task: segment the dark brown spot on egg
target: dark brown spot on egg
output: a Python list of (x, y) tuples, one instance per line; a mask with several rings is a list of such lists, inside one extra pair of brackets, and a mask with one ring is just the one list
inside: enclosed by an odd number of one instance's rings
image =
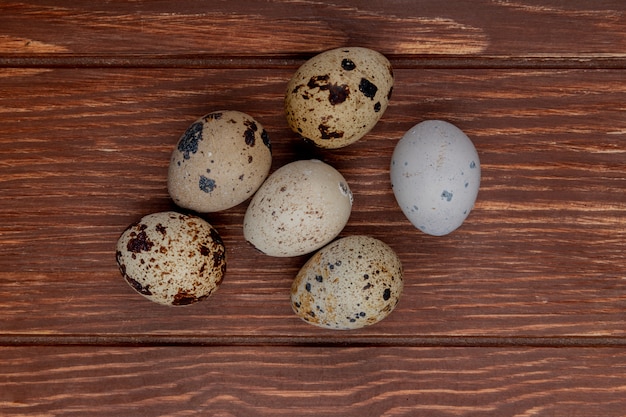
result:
[(356, 64), (351, 60), (346, 58), (342, 60), (341, 65), (342, 68), (347, 71), (351, 71), (355, 69), (356, 68)]
[(223, 113), (219, 112), (215, 112), (213, 113), (207, 114), (204, 118), (205, 121), (216, 120), (222, 119)]
[(200, 190), (206, 193), (210, 193), (211, 192), (215, 189), (216, 185), (216, 181), (201, 174), (198, 184)]
[(213, 267), (214, 269), (221, 268), (224, 272), (226, 266), (225, 261), (225, 252), (221, 250), (217, 250), (212, 253), (213, 261)]
[(253, 121), (249, 120), (244, 120), (244, 124), (247, 128), (244, 133), (244, 135), (245, 143), (249, 146), (253, 147), (255, 144), (255, 133), (258, 129), (258, 128), (257, 124)]
[(166, 227), (160, 223), (155, 226), (156, 230), (164, 236), (165, 236), (167, 232), (166, 231)]
[(320, 75), (311, 77), (307, 84), (307, 87), (312, 89), (316, 88), (325, 89), (325, 88), (328, 84), (330, 76), (326, 74), (327, 75)]
[(256, 132), (258, 129), (258, 127), (255, 121), (251, 120), (245, 120), (244, 123), (247, 127)]
[(320, 91), (329, 91), (329, 101), (332, 105), (336, 105), (344, 102), (348, 97), (350, 93), (349, 87), (345, 84), (341, 85), (333, 84), (329, 82), (329, 75), (323, 75), (319, 76), (315, 76), (311, 77), (307, 85), (310, 89), (319, 88)]
[(217, 244), (223, 247), (224, 244), (222, 239), (216, 229), (212, 228), (211, 227), (210, 233), (211, 239)]
[(122, 262), (122, 254), (120, 251), (116, 251), (116, 258), (118, 265), (119, 269), (121, 273), (124, 277), (127, 275), (126, 269), (126, 265)]
[(271, 144), (269, 136), (264, 128), (261, 133), (261, 138), (264, 144), (270, 151), (271, 154)]
[(244, 132), (244, 139), (246, 144), (251, 147), (255, 145), (255, 134), (252, 130), (248, 129)]
[(143, 251), (150, 251), (154, 244), (154, 243), (149, 240), (145, 231), (147, 226), (143, 224), (139, 225), (140, 232), (130, 239), (127, 244), (127, 250), (133, 253), (139, 253)]
[(183, 153), (183, 159), (190, 159), (191, 154), (195, 154), (198, 150), (198, 144), (202, 139), (203, 123), (197, 122), (191, 125), (185, 132), (179, 140), (177, 148), (179, 152)]
[(338, 131), (331, 131), (329, 126), (323, 125), (325, 124), (319, 124), (318, 128), (321, 134), (321, 139), (327, 140), (332, 139), (342, 138), (344, 136), (344, 132)]
[(172, 305), (177, 306), (188, 305), (202, 300), (203, 299), (209, 297), (207, 296), (198, 297), (193, 294), (183, 291), (179, 291), (174, 297), (173, 302), (172, 300)]
[(223, 264), (221, 268), (221, 274), (220, 274), (218, 279), (215, 282), (216, 289), (222, 283), (226, 270), (226, 264)]
[(377, 86), (370, 81), (365, 78), (362, 78), (359, 85), (359, 91), (365, 95), (367, 97), (373, 100), (376, 94), (378, 89)]
[(344, 102), (348, 97), (350, 92), (348, 86), (344, 84), (342, 85), (333, 84), (329, 86), (329, 100), (332, 105), (336, 105)]
[(141, 294), (146, 295), (152, 295), (152, 293), (149, 288), (151, 286), (147, 285), (142, 285), (141, 283), (124, 273), (123, 275), (125, 279), (133, 288), (134, 289)]

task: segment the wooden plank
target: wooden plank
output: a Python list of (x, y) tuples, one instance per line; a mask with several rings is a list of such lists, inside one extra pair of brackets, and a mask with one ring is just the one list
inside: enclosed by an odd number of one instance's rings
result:
[[(377, 339), (428, 336), (561, 337), (572, 336), (625, 337), (626, 307), (622, 256), (626, 247), (626, 121), (622, 102), (626, 102), (626, 83), (620, 70), (399, 70), (391, 106), (375, 129), (364, 140), (338, 151), (318, 151), (308, 148), (287, 129), (282, 112), (283, 92), (292, 70), (94, 69), (3, 69), (0, 73), (0, 271), (0, 333), (7, 337), (28, 335), (62, 341), (62, 336), (131, 338), (160, 335), (213, 338), (280, 337), (285, 340), (319, 336), (343, 343), (363, 335)], [(290, 281), (307, 257), (280, 259), (262, 256), (244, 241), (241, 228), (245, 204), (223, 213), (204, 216), (221, 232), (229, 252), (229, 269), (222, 288), (209, 301), (189, 308), (171, 309), (154, 305), (132, 292), (118, 273), (114, 257), (115, 240), (126, 226), (149, 212), (175, 208), (167, 196), (166, 177), (169, 155), (179, 136), (194, 119), (210, 111), (226, 108), (244, 110), (264, 124), (274, 145), (274, 169), (292, 160), (313, 157), (324, 159), (344, 173), (355, 195), (354, 213), (342, 235), (362, 233), (383, 239), (398, 251), (406, 270), (406, 290), (396, 312), (379, 325), (357, 332), (324, 332), (302, 322), (293, 315), (288, 302)], [(416, 122), (437, 118), (453, 122), (471, 136), (480, 154), (484, 178), (476, 207), (463, 227), (447, 237), (433, 238), (414, 230), (397, 207), (388, 182), (388, 164), (396, 141)]]
[(22, 347), (18, 348), (0, 348), (0, 412), (7, 416), (82, 416), (157, 415), (180, 416), (196, 415), (235, 416), (245, 415), (264, 416), (308, 416), (331, 415), (356, 416), (463, 415), (467, 416), (540, 415), (563, 416), (622, 416), (626, 405), (626, 352), (622, 349), (496, 349), (462, 348), (445, 350), (424, 348), (317, 348), (255, 347), (234, 349), (230, 347), (196, 348), (169, 347), (155, 348)]
[[(87, 1), (12, 0), (0, 2), (0, 416), (206, 415), (479, 416), (623, 416), (626, 408), (626, 293), (623, 255), (626, 248), (626, 24), (626, 3), (619, 0), (525, 0), (334, 2), (275, 0), (265, 1)], [(115, 240), (126, 226), (148, 212), (175, 209), (166, 192), (168, 157), (182, 131), (197, 117), (217, 109), (243, 110), (261, 121), (273, 140), (273, 170), (295, 159), (320, 157), (345, 174), (355, 195), (354, 211), (342, 235), (368, 234), (388, 242), (399, 254), (405, 267), (406, 290), (396, 311), (385, 321), (357, 332), (324, 331), (302, 322), (290, 311), (290, 282), (308, 256), (284, 259), (264, 257), (245, 242), (241, 228), (246, 203), (226, 212), (203, 216), (219, 229), (228, 249), (229, 267), (223, 286), (209, 301), (185, 308), (168, 308), (151, 303), (132, 291), (118, 273), (114, 255)], [(390, 108), (373, 131), (356, 145), (336, 151), (311, 150), (288, 130), (282, 112), (283, 89), (296, 67), (318, 51), (353, 43), (386, 53), (395, 67), (396, 83)], [(424, 119), (443, 119), (453, 122), (471, 136), (481, 156), (483, 180), (476, 207), (462, 228), (445, 238), (426, 237), (411, 226), (398, 209), (389, 186), (388, 169), (393, 146), (407, 129)]]
[(0, 6), (0, 54), (100, 54), (116, 56), (128, 54), (203, 54), (218, 56), (302, 55), (351, 44), (356, 44), (377, 49), (386, 54), (436, 55), (443, 54), (480, 56), (486, 54), (513, 56), (546, 55), (624, 56), (626, 52), (625, 3), (619, 0), (606, 0), (590, 3), (584, 0), (560, 1), (490, 1), (486, 0), (443, 2), (437, 0), (401, 1), (378, 3), (355, 1), (340, 2), (284, 1), (261, 2), (247, 1), (232, 1), (205, 3), (188, 0), (184, 1), (92, 2), (88, 1), (54, 2), (30, 0), (21, 2), (5, 1)]

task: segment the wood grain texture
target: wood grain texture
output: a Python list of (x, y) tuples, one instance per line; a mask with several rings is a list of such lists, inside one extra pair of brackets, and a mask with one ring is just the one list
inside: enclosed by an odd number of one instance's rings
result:
[(157, 415), (180, 416), (202, 415), (221, 416), (317, 416), (321, 415), (362, 416), (538, 416), (622, 416), (626, 386), (625, 352), (621, 349), (498, 349), (462, 348), (449, 350), (422, 348), (301, 348), (253, 347), (233, 349), (229, 347), (199, 348), (104, 348), (52, 347), (48, 348), (0, 348), (4, 370), (0, 377), (0, 409), (13, 416), (82, 416)]
[[(626, 262), (626, 3), (615, 0), (592, 1), (525, 0), (340, 2), (294, 1), (63, 1), (0, 1), (0, 415), (183, 415), (502, 416), (623, 416), (626, 380)], [(114, 254), (115, 241), (126, 226), (153, 211), (176, 209), (167, 194), (166, 177), (170, 153), (187, 126), (202, 115), (222, 108), (247, 112), (262, 123), (273, 141), (273, 170), (295, 159), (320, 158), (342, 171), (355, 195), (354, 210), (342, 235), (367, 234), (385, 241), (397, 251), (405, 267), (405, 291), (397, 308), (385, 321), (361, 330), (339, 332), (314, 328), (294, 316), (289, 305), (290, 282), (308, 257), (273, 259), (257, 252), (243, 239), (242, 226), (246, 203), (225, 212), (202, 216), (219, 229), (227, 247), (230, 265), (222, 287), (208, 301), (184, 308), (167, 308), (150, 302), (133, 292), (118, 272)], [(333, 151), (311, 149), (289, 131), (282, 110), (285, 85), (299, 64), (319, 51), (352, 43), (386, 53), (394, 66), (396, 82), (390, 106), (373, 131), (351, 147)], [(483, 177), (476, 207), (461, 228), (446, 237), (425, 236), (412, 227), (397, 206), (389, 183), (389, 163), (395, 144), (408, 128), (425, 119), (449, 120), (467, 133), (480, 154)]]
[(623, 29), (626, 7), (620, 0), (607, 0), (591, 3), (581, 0), (564, 2), (556, 0), (544, 1), (459, 1), (443, 3), (437, 0), (379, 2), (257, 1), (216, 1), (209, 3), (197, 1), (171, 2), (164, 1), (58, 2), (29, 0), (21, 2), (3, 1), (0, 22), (0, 52), (15, 54), (106, 54), (115, 55), (132, 53), (201, 54), (217, 55), (302, 54), (353, 44), (372, 47), (386, 54), (449, 54), (460, 55), (503, 54), (509, 56), (533, 54), (564, 55), (604, 55), (623, 56), (626, 52), (626, 36)]
[[(182, 131), (198, 116), (224, 107), (246, 111), (264, 124), (274, 145), (274, 169), (294, 159), (316, 156), (338, 168), (346, 177), (355, 195), (353, 214), (343, 234), (369, 234), (384, 240), (399, 252), (406, 272), (406, 290), (397, 311), (386, 322), (362, 332), (369, 335), (518, 336), (624, 336), (625, 301), (623, 267), (626, 226), (626, 162), (625, 121), (621, 103), (626, 102), (626, 84), (620, 71), (399, 70), (392, 104), (374, 132), (353, 146), (337, 151), (315, 151), (304, 146), (287, 128), (281, 109), (283, 89), (291, 71), (225, 70), (56, 70), (35, 73), (23, 69), (0, 80), (0, 100), (5, 116), (0, 122), (0, 148), (2, 165), (2, 244), (5, 255), (0, 261), (3, 318), (2, 331), (8, 334), (53, 332), (57, 335), (163, 333), (230, 337), (251, 334), (308, 335), (320, 333), (292, 316), (288, 300), (290, 282), (307, 257), (277, 259), (258, 254), (243, 238), (241, 226), (246, 203), (226, 212), (203, 216), (220, 230), (229, 251), (229, 270), (224, 284), (209, 303), (185, 309), (164, 309), (136, 296), (121, 278), (112, 255), (115, 242), (125, 227), (147, 213), (175, 208), (167, 195), (166, 178), (169, 155)], [(445, 238), (430, 238), (413, 229), (397, 207), (389, 185), (388, 166), (395, 143), (409, 127), (424, 119), (448, 119), (470, 134), (480, 154), (484, 176), (477, 205), (463, 227)], [(348, 338), (359, 332), (339, 335), (329, 330), (328, 337)], [(173, 317), (186, 320), (183, 328)]]

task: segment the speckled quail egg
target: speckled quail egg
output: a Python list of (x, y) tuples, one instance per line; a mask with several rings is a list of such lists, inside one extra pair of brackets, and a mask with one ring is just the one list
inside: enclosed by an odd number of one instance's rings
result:
[(390, 169), (390, 175), (394, 195), (402, 211), (414, 226), (425, 233), (436, 236), (446, 235), (459, 228), (468, 216), (475, 203), (480, 185), (481, 171), (479, 157), (472, 142), (465, 133), (451, 123), (438, 120), (429, 120), (417, 124), (402, 137), (394, 149)]
[(385, 56), (376, 51), (361, 47), (346, 47), (331, 50), (318, 54), (303, 64), (288, 82), (284, 105), (287, 122), (292, 130), (306, 140), (321, 148), (334, 149), (344, 147), (355, 142), (371, 131), (385, 111), (392, 93), (394, 79), (391, 65)]
[(344, 177), (333, 167), (319, 160), (312, 159), (295, 161), (283, 166), (270, 175), (253, 197), (245, 214), (243, 228), (245, 239), (262, 252), (270, 256), (287, 257), (303, 255), (317, 250), (332, 240), (342, 231), (350, 216), (352, 205), (352, 193)]
[(171, 197), (178, 206), (202, 213), (226, 210), (243, 202), (253, 195), (268, 175), (272, 163), (271, 145), (268, 135), (262, 125), (250, 116), (239, 111), (227, 110), (209, 113), (192, 124), (181, 137), (171, 156), (168, 174), (168, 190)]
[(393, 249), (382, 241), (368, 236), (356, 235), (339, 239), (322, 248), (307, 261), (296, 276), (291, 289), (291, 305), (297, 316), (309, 323), (320, 327), (341, 330), (356, 329), (379, 322), (390, 314), (398, 303), (403, 290), (403, 271), (401, 261)]
[(222, 240), (217, 230), (204, 220), (192, 215), (186, 215), (175, 212), (160, 212), (145, 216), (138, 222), (128, 227), (117, 240), (116, 256), (120, 271), (125, 279), (132, 288), (145, 297), (159, 304), (178, 306), (192, 304), (207, 298), (218, 288), (223, 279), (226, 268), (226, 251)]

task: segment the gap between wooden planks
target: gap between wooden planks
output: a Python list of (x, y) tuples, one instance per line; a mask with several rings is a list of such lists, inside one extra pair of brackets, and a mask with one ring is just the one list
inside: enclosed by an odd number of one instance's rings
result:
[(320, 347), (427, 347), (455, 348), (466, 347), (491, 348), (619, 348), (626, 347), (626, 338), (621, 337), (581, 336), (540, 337), (456, 336), (417, 336), (413, 337), (401, 336), (350, 336), (346, 338), (322, 336), (213, 336), (163, 335), (67, 335), (57, 336), (46, 334), (39, 335), (31, 334), (27, 335), (0, 335), (0, 346), (134, 346), (189, 346), (287, 346)]
[[(237, 68), (241, 69), (254, 68), (262, 69), (285, 68), (296, 68), (313, 54), (216, 57), (211, 55), (156, 55), (134, 54), (110, 55), (66, 54), (61, 53), (52, 55), (4, 54), (0, 55), (0, 68), (65, 68), (69, 67), (80, 68), (205, 68), (218, 69)], [(626, 55), (589, 55), (555, 56), (532, 55), (524, 56), (485, 56), (477, 57), (438, 55), (416, 56), (388, 54), (387, 57), (395, 69), (411, 68), (416, 69), (626, 69)]]

